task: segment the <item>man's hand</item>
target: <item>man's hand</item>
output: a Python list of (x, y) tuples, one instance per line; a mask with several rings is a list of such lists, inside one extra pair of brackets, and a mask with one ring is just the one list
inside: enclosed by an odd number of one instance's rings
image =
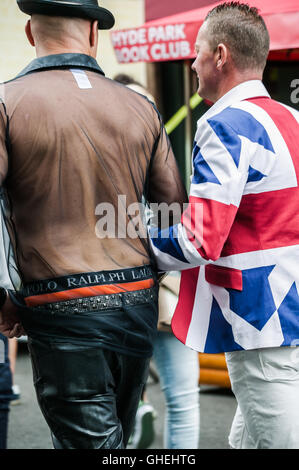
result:
[(8, 295), (6, 300), (0, 312), (0, 333), (9, 338), (17, 337), (17, 338), (25, 334), (26, 334), (20, 322), (20, 320), (17, 314), (19, 308), (13, 303)]

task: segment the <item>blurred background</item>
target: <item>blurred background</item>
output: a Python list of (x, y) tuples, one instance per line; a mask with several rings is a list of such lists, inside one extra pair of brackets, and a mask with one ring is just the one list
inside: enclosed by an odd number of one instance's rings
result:
[[(26, 66), (29, 62), (35, 58), (34, 49), (29, 45), (25, 36), (24, 27), (29, 17), (20, 11), (15, 0), (0, 0), (0, 80), (3, 81), (11, 79)], [(100, 31), (100, 39), (98, 60), (107, 77), (112, 78), (118, 73), (126, 73), (134, 76), (136, 80), (146, 84), (146, 65), (142, 63), (134, 64), (118, 64), (112, 45), (109, 31)], [(115, 28), (128, 28), (140, 25), (145, 21), (144, 0), (101, 0), (98, 4), (112, 11), (116, 19)]]

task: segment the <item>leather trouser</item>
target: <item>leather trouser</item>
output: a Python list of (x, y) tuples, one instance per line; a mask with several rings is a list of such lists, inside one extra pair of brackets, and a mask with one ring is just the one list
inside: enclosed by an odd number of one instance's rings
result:
[(134, 426), (135, 417), (142, 390), (148, 374), (149, 358), (143, 358), (126, 355), (106, 349), (95, 343), (80, 345), (73, 341), (60, 341), (52, 337), (39, 339), (29, 337), (28, 345), (32, 361), (34, 380), (38, 401), (43, 414), (51, 430), (54, 447), (62, 449), (120, 449), (125, 448)]

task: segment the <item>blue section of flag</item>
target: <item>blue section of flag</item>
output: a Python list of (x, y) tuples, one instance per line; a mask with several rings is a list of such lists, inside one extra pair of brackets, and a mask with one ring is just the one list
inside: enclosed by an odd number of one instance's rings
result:
[(252, 182), (259, 181), (266, 176), (267, 175), (265, 175), (252, 167), (253, 166), (249, 166), (248, 175), (247, 183), (250, 182)]
[(299, 298), (298, 293), (295, 281), (278, 309), (279, 316), (282, 330), (284, 338), (284, 342), (281, 346), (290, 345), (294, 341), (294, 346), (299, 344), (298, 334), (293, 333), (299, 330)]
[[(208, 122), (220, 140), (224, 145), (228, 151), (231, 155), (237, 167), (239, 166), (239, 163), (241, 151), (241, 141), (239, 137), (232, 129), (222, 118), (221, 114), (214, 117), (210, 120)], [(217, 118), (220, 116), (220, 119)]]
[(221, 184), (217, 178), (208, 164), (203, 157), (200, 151), (200, 148), (195, 143), (193, 151), (193, 160), (194, 170), (192, 182), (194, 184), (198, 184), (208, 182), (217, 184)]
[(231, 155), (237, 167), (239, 166), (240, 155), (241, 151), (241, 140), (239, 136), (245, 137), (252, 142), (257, 143), (266, 149), (274, 153), (274, 150), (271, 141), (267, 132), (263, 125), (258, 121), (249, 113), (243, 110), (231, 107), (228, 107), (218, 114), (209, 119), (208, 122), (220, 140)]
[(233, 289), (227, 289), (230, 297), (230, 309), (260, 331), (268, 321), (275, 311), (276, 309), (271, 289), (269, 284), (268, 277), (275, 266), (268, 266), (244, 270), (242, 272), (242, 276), (243, 288), (241, 292)]
[(178, 225), (175, 225), (168, 228), (161, 230), (157, 228), (150, 228), (150, 234), (152, 242), (156, 248), (157, 248), (162, 252), (166, 253), (179, 260), (185, 263), (190, 263), (186, 259), (179, 244), (178, 239)]
[(204, 352), (209, 353), (216, 353), (220, 351), (225, 351), (240, 350), (244, 349), (240, 345), (235, 342), (231, 325), (227, 322), (223, 315), (221, 310), (215, 298), (213, 297), (212, 307), (211, 309), (209, 327), (205, 345)]

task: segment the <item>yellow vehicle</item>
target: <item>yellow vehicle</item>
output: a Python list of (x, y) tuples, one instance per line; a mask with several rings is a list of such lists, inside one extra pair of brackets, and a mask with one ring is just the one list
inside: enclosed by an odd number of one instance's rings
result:
[(216, 385), (220, 387), (226, 388), (230, 388), (231, 386), (225, 358), (225, 356), (223, 353), (219, 354), (213, 354), (199, 353), (200, 374), (199, 383), (201, 384)]

